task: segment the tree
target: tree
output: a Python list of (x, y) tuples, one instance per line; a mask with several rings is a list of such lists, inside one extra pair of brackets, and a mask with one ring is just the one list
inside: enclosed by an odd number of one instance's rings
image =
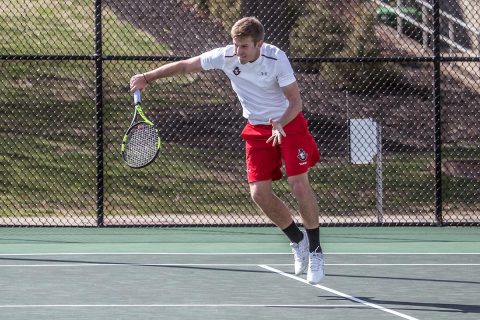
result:
[[(320, 0), (308, 0), (301, 15), (292, 29), (290, 38), (291, 44), (291, 54), (296, 56), (317, 57), (370, 57), (379, 55), (378, 40), (375, 34), (375, 26), (376, 20), (374, 4), (368, 0), (346, 0), (342, 1)], [(297, 69), (309, 72), (316, 72), (321, 71), (332, 81), (341, 88), (353, 91), (360, 91), (377, 89), (386, 84), (385, 80), (395, 71), (382, 63), (347, 63), (318, 63), (305, 66), (297, 64)]]

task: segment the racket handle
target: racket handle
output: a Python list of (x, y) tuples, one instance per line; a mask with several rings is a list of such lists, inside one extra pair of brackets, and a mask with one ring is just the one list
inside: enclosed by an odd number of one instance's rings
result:
[(140, 90), (136, 90), (134, 93), (134, 104), (136, 105), (141, 103), (141, 92)]

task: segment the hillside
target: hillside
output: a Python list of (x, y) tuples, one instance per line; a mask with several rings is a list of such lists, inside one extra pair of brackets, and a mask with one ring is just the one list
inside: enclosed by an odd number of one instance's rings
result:
[[(434, 131), (433, 127), (432, 68), (428, 63), (402, 63), (401, 68), (404, 79), (396, 82), (396, 86), (385, 89), (362, 93), (351, 93), (340, 90), (332, 80), (332, 75), (297, 72), (296, 76), (301, 87), (306, 113), (310, 121), (312, 131), (327, 156), (347, 152), (346, 122), (350, 118), (374, 117), (381, 122), (386, 150), (400, 150), (397, 148), (432, 150)], [(221, 46), (230, 42), (228, 35), (220, 24), (210, 19), (205, 15), (186, 5), (184, 1), (179, 0), (174, 4), (169, 1), (158, 1), (156, 6), (152, 6), (149, 0), (106, 0), (107, 5), (120, 17), (153, 36), (158, 41), (170, 45), (172, 55), (193, 56), (215, 47)], [(448, 143), (458, 143), (464, 146), (471, 146), (472, 141), (480, 141), (480, 132), (476, 115), (480, 114), (480, 95), (447, 74), (442, 78), (443, 126), (443, 142)], [(222, 137), (236, 135), (243, 122), (240, 115), (238, 102), (236, 105), (222, 106), (207, 112), (197, 112), (199, 106), (178, 111), (168, 116), (170, 122), (176, 116), (178, 122), (188, 124), (190, 129), (200, 133), (207, 123), (218, 122), (219, 128), (207, 139), (202, 139), (202, 146), (217, 148), (225, 144), (221, 142)], [(400, 42), (388, 27), (378, 26), (376, 32), (382, 46), (383, 56), (412, 56), (412, 52), (405, 49), (405, 38)], [(234, 114), (235, 125), (225, 125), (223, 117), (227, 114)], [(171, 135), (168, 139), (181, 141), (184, 132), (180, 130), (175, 135)], [(232, 91), (227, 88), (229, 94), (234, 98)], [(142, 10), (130, 10), (133, 6)], [(218, 77), (215, 73), (208, 77)], [(179, 21), (183, 22), (179, 29)]]
[(220, 24), (216, 23), (200, 12), (191, 7), (185, 5), (184, 1), (179, 0), (175, 1), (156, 1), (154, 6), (151, 0), (105, 0), (104, 2), (108, 7), (112, 8), (116, 15), (150, 34), (160, 43), (167, 43), (171, 49), (171, 55), (186, 56), (193, 56), (231, 41), (228, 35)]

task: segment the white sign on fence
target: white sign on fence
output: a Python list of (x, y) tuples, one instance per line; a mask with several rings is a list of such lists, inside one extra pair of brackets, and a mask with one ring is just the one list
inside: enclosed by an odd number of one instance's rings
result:
[(376, 178), (376, 196), (377, 218), (379, 223), (383, 223), (383, 171), (381, 126), (371, 118), (365, 119), (350, 119), (350, 138), (350, 160), (352, 164), (367, 164), (375, 162), (376, 166), (375, 174)]
[(364, 119), (350, 119), (350, 161), (354, 164), (367, 164), (373, 161), (378, 151), (377, 144), (377, 123), (371, 118)]

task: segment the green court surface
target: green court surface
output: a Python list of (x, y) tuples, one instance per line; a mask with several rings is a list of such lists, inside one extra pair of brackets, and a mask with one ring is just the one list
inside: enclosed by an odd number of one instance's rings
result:
[(326, 261), (326, 278), (318, 285), (308, 285), (304, 276), (293, 275), (293, 260), (286, 237), (276, 228), (226, 228), (0, 228), (0, 319), (197, 319), (454, 319), (467, 320), (480, 319), (480, 228), (397, 227), (321, 228), (321, 239)]

